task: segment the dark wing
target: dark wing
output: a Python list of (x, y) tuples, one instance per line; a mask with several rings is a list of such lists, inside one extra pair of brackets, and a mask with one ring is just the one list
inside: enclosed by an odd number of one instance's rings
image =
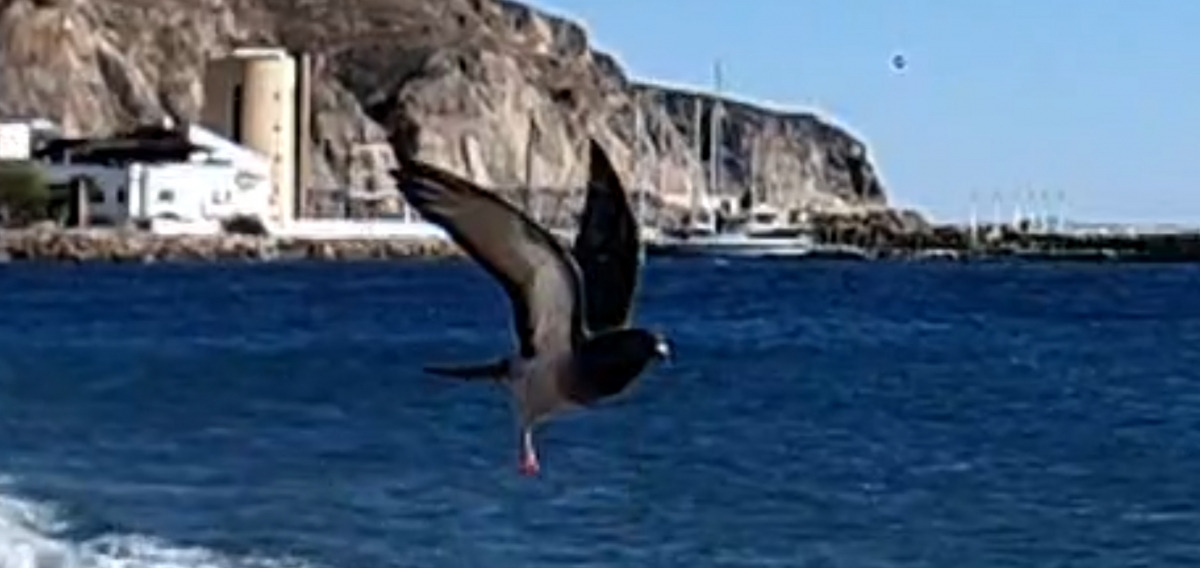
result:
[(629, 203), (625, 190), (606, 153), (594, 138), (589, 143), (590, 168), (586, 201), (573, 252), (581, 272), (585, 297), (585, 312), (587, 330), (594, 332), (628, 325), (631, 314), (641, 266), (639, 226)]
[(578, 300), (581, 295), (578, 268), (568, 252), (552, 235), (499, 197), (454, 174), (415, 159), (401, 158), (401, 169), (394, 174), (407, 201), (421, 213), (424, 218), (445, 230), (456, 243), (501, 284), (510, 299), (521, 355), (527, 358), (545, 350), (569, 348), (582, 336), (582, 315)]

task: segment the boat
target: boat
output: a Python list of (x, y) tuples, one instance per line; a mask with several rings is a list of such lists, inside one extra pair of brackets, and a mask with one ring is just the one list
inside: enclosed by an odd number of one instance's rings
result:
[[(810, 254), (815, 248), (814, 240), (804, 223), (791, 223), (784, 212), (765, 202), (756, 202), (754, 188), (748, 190), (742, 201), (746, 204), (743, 211), (735, 213), (714, 203), (712, 188), (719, 187), (720, 118), (724, 111), (720, 102), (715, 100), (710, 121), (709, 151), (710, 155), (707, 187), (711, 190), (703, 193), (698, 191), (699, 183), (692, 184), (689, 210), (681, 227), (660, 230), (658, 239), (646, 242), (646, 253), (659, 256), (795, 257)], [(698, 98), (692, 122), (696, 131), (701, 129), (702, 103)], [(756, 147), (752, 152), (750, 179), (754, 179), (755, 163), (759, 154)], [(700, 136), (695, 136), (694, 154), (700, 158)], [(715, 71), (719, 78), (719, 67)]]
[(837, 244), (821, 244), (815, 245), (811, 253), (805, 257), (814, 260), (869, 260), (878, 258), (876, 253), (865, 248), (853, 245)]
[(734, 232), (679, 239), (667, 237), (646, 244), (647, 254), (661, 256), (757, 257), (794, 257), (810, 255), (814, 250), (814, 245), (810, 240), (788, 237), (756, 237), (741, 233)]
[(745, 217), (722, 216), (719, 212), (711, 211), (679, 229), (662, 231), (660, 239), (646, 244), (649, 252), (660, 255), (763, 257), (791, 257), (802, 256), (812, 253), (816, 248), (813, 238), (803, 227), (785, 223), (777, 210), (764, 204), (756, 207)]
[(646, 241), (647, 252), (657, 255), (782, 257), (804, 256), (817, 252), (820, 248), (806, 228), (781, 222), (779, 215), (766, 213), (761, 210), (745, 219), (734, 217), (723, 220), (718, 213), (716, 226), (699, 223), (686, 224), (683, 228), (661, 230), (657, 239)]

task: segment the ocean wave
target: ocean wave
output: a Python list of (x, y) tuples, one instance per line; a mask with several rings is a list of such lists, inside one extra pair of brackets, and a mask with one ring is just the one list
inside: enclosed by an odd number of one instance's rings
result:
[(149, 535), (131, 534), (102, 534), (80, 539), (70, 536), (71, 523), (54, 504), (32, 500), (17, 494), (10, 480), (0, 478), (0, 568), (314, 568), (311, 564), (297, 559), (231, 555), (200, 547), (181, 546)]

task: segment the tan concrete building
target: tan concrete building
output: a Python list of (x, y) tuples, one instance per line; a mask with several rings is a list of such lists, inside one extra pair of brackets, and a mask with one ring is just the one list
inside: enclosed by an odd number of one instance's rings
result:
[(305, 216), (304, 198), (309, 188), (311, 153), (311, 64), (308, 55), (295, 56), (281, 48), (245, 48), (236, 50), (227, 57), (207, 62), (204, 83), (204, 98), (200, 121), (204, 126), (262, 155), (271, 162), (273, 222), (284, 222)]

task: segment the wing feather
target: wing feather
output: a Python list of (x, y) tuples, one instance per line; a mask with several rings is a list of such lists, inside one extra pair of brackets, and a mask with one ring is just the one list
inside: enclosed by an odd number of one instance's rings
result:
[(634, 297), (638, 287), (641, 264), (639, 227), (622, 183), (605, 151), (595, 139), (591, 139), (589, 145), (590, 169), (585, 207), (573, 249), (584, 283), (586, 328), (592, 333), (627, 326), (632, 314)]
[(521, 355), (527, 358), (548, 350), (569, 349), (581, 339), (583, 332), (583, 307), (580, 303), (582, 285), (578, 267), (571, 255), (549, 232), (495, 194), (443, 169), (413, 158), (401, 158), (401, 167), (395, 174), (404, 197), (426, 220), (439, 226), (481, 266), (502, 285), (510, 301)]

